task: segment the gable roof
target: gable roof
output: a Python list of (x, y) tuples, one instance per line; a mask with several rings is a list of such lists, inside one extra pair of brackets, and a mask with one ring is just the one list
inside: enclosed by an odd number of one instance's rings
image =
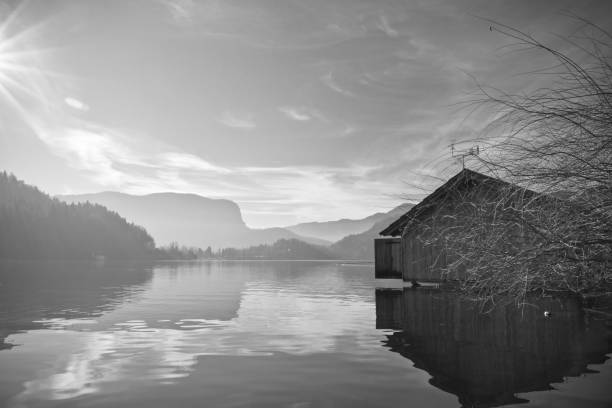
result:
[(468, 169), (463, 169), (458, 173), (412, 208), (383, 230), (379, 234), (385, 236), (401, 236), (404, 229), (410, 222), (417, 219), (424, 214), (427, 210), (435, 207), (442, 203), (449, 193), (461, 187), (465, 187), (486, 186), (488, 191), (495, 190), (499, 191), (505, 188), (516, 188), (530, 195), (537, 193), (493, 177)]

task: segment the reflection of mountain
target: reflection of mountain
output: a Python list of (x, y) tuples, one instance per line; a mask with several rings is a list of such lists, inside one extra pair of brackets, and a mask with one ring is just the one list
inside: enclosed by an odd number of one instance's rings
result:
[(251, 229), (244, 222), (238, 205), (232, 201), (220, 199), (212, 199), (193, 194), (160, 193), (138, 196), (115, 192), (103, 192), (103, 193), (66, 196), (58, 197), (67, 202), (90, 202), (100, 204), (113, 211), (117, 212), (130, 221), (145, 227), (158, 244), (165, 245), (175, 241), (183, 245), (205, 248), (210, 246), (214, 248), (233, 247), (245, 247), (274, 242), (283, 238), (296, 238), (315, 244), (327, 244), (327, 241), (314, 238), (303, 237), (283, 228)]
[[(481, 314), (474, 303), (458, 299), (456, 294), (435, 290), (410, 289), (396, 290), (381, 289), (376, 291), (377, 328), (402, 330), (388, 336), (387, 347), (414, 362), (415, 367), (425, 370), (432, 376), (430, 383), (443, 390), (456, 395), (463, 406), (476, 407), (492, 407), (521, 402), (514, 394), (549, 389), (551, 383), (563, 381), (564, 376), (576, 376), (589, 371), (586, 365), (601, 363), (606, 360), (605, 354), (612, 350), (610, 333), (602, 321), (587, 320), (576, 302), (569, 300), (546, 299), (535, 302), (536, 306), (529, 306), (519, 309), (512, 305), (497, 308), (488, 314)], [(551, 317), (545, 318), (543, 310), (551, 311)]]
[(168, 328), (184, 330), (196, 328), (201, 325), (205, 326), (212, 321), (229, 321), (236, 317), (244, 284), (244, 277), (240, 272), (241, 263), (221, 262), (199, 262), (178, 262), (156, 263), (153, 272), (153, 278), (147, 286), (146, 294), (134, 302), (126, 302), (105, 315), (103, 325), (110, 325), (131, 320), (137, 321), (151, 328)]
[(136, 294), (152, 278), (151, 268), (144, 265), (121, 263), (122, 267), (109, 265), (101, 266), (90, 263), (72, 262), (1, 262), (0, 267), (0, 349), (11, 347), (3, 342), (11, 333), (38, 328), (42, 326), (38, 321), (42, 319), (84, 319), (98, 316)]

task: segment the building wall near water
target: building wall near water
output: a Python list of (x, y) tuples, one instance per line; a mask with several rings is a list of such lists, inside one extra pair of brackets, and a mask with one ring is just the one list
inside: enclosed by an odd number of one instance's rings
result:
[(402, 265), (403, 261), (402, 257), (401, 238), (385, 238), (375, 239), (375, 277), (378, 279), (402, 278)]

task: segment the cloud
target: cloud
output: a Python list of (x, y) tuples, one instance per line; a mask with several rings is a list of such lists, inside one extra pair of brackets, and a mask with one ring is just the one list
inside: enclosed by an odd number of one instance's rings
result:
[(386, 176), (378, 165), (351, 164), (344, 166), (220, 166), (194, 154), (181, 151), (175, 147), (167, 145), (151, 146), (146, 140), (137, 138), (120, 131), (83, 121), (73, 121), (69, 126), (45, 127), (41, 125), (36, 128), (39, 137), (53, 152), (92, 181), (97, 188), (118, 190), (134, 194), (144, 194), (163, 191), (188, 192), (216, 198), (227, 198), (236, 201), (244, 211), (246, 221), (252, 226), (259, 227), (291, 224), (295, 222), (366, 216), (374, 210), (384, 210), (394, 206), (389, 204), (389, 192), (402, 192), (401, 179), (389, 176), (383, 183), (379, 180)]
[(221, 174), (226, 174), (231, 171), (226, 168), (215, 165), (195, 155), (187, 153), (182, 153), (171, 152), (167, 153), (163, 153), (158, 156), (162, 165), (178, 169), (186, 169), (194, 171), (210, 171)]
[(39, 119), (32, 123), (32, 127), (41, 141), (56, 155), (65, 160), (69, 166), (80, 171), (83, 175), (91, 180), (98, 188), (113, 189), (134, 193), (149, 193), (159, 191), (198, 191), (196, 180), (211, 188), (201, 190), (205, 195), (218, 196), (225, 196), (238, 189), (238, 186), (228, 186), (221, 176), (228, 175), (230, 170), (212, 163), (203, 158), (162, 143), (152, 144), (145, 139), (136, 137), (125, 132), (90, 122), (61, 116), (59, 121)]
[(280, 107), (279, 110), (281, 112), (287, 117), (290, 119), (298, 121), (308, 121), (312, 119), (312, 117), (304, 110), (288, 106), (284, 107)]
[(193, 0), (158, 0), (162, 5), (166, 7), (172, 18), (173, 22), (179, 25), (187, 25), (191, 24), (193, 19), (193, 15), (195, 11), (195, 4)]
[(255, 212), (270, 211), (293, 215), (284, 218), (293, 222), (311, 221), (316, 220), (320, 221), (350, 217), (364, 217), (376, 210), (387, 210), (398, 204), (402, 200), (393, 198), (388, 195), (406, 190), (400, 177), (375, 178), (371, 176), (380, 166), (366, 166), (358, 164), (350, 164), (346, 166), (295, 166), (273, 167), (248, 167), (238, 168), (237, 171), (242, 172), (251, 180), (256, 183), (258, 188), (251, 191), (249, 196), (236, 199), (245, 213), (245, 220), (251, 225), (257, 226), (258, 219)]
[(77, 110), (86, 112), (90, 110), (89, 106), (83, 102), (75, 98), (71, 97), (65, 97), (64, 102), (70, 107)]
[(124, 187), (131, 184), (142, 182), (143, 180), (121, 169), (129, 166), (133, 169), (140, 167), (152, 167), (126, 144), (119, 141), (121, 137), (117, 133), (101, 127), (92, 125), (73, 127), (50, 127), (46, 124), (35, 124), (35, 129), (39, 137), (53, 152), (68, 162), (71, 167), (86, 172), (97, 183), (102, 186), (113, 187)]
[(387, 35), (390, 37), (398, 37), (399, 35), (398, 31), (392, 28), (385, 14), (381, 15), (378, 23), (376, 26)]
[(341, 87), (337, 82), (334, 76), (333, 71), (329, 71), (329, 72), (322, 76), (321, 81), (330, 89), (338, 93), (348, 97), (355, 97), (355, 94)]
[(239, 116), (229, 111), (225, 111), (222, 116), (219, 120), (220, 123), (228, 127), (233, 128), (247, 130), (254, 129), (257, 125), (250, 114), (243, 116)]

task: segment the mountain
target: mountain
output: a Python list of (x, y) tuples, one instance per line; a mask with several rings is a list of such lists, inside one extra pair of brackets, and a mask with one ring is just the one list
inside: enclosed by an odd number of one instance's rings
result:
[(370, 260), (374, 260), (374, 239), (379, 237), (379, 232), (383, 230), (400, 216), (414, 206), (413, 204), (404, 204), (395, 208), (386, 214), (375, 223), (371, 228), (364, 232), (347, 236), (331, 245), (330, 249), (342, 259), (349, 259)]
[(193, 194), (173, 193), (158, 193), (146, 195), (132, 195), (116, 192), (104, 192), (93, 194), (57, 196), (68, 203), (81, 202), (97, 203), (117, 212), (131, 221), (146, 228), (158, 244), (166, 245), (172, 242), (179, 242), (183, 245), (199, 247), (204, 249), (208, 247), (219, 248), (233, 247), (240, 248), (263, 244), (271, 244), (281, 239), (299, 239), (305, 242), (320, 245), (327, 245), (331, 242), (320, 239), (301, 236), (284, 228), (251, 229), (244, 222), (238, 205), (233, 201), (222, 199), (212, 199)]
[(409, 204), (403, 204), (386, 213), (376, 213), (365, 218), (361, 219), (343, 219), (334, 221), (322, 222), (315, 222), (303, 223), (290, 226), (284, 228), (297, 234), (305, 236), (314, 237), (333, 242), (335, 242), (347, 236), (361, 233), (370, 229), (376, 224), (392, 216), (397, 217), (407, 211), (413, 205)]
[[(399, 206), (386, 213), (373, 215), (367, 218), (377, 220), (369, 229), (361, 233), (348, 235), (327, 247), (308, 244), (297, 240), (280, 240), (271, 245), (262, 245), (239, 250), (227, 248), (220, 251), (220, 257), (227, 259), (335, 259), (358, 260), (374, 260), (374, 239), (379, 237), (379, 233), (399, 217), (408, 211), (415, 205), (407, 203)], [(333, 222), (327, 223), (308, 223), (310, 225), (333, 224)], [(355, 221), (353, 220), (339, 220), (344, 221)]]
[(141, 259), (155, 256), (154, 240), (143, 228), (128, 222), (116, 213), (109, 211), (101, 205), (87, 203), (83, 204), (69, 205), (51, 197), (32, 186), (3, 171), (0, 175), (0, 258), (13, 259), (91, 259), (98, 255), (114, 259)]

